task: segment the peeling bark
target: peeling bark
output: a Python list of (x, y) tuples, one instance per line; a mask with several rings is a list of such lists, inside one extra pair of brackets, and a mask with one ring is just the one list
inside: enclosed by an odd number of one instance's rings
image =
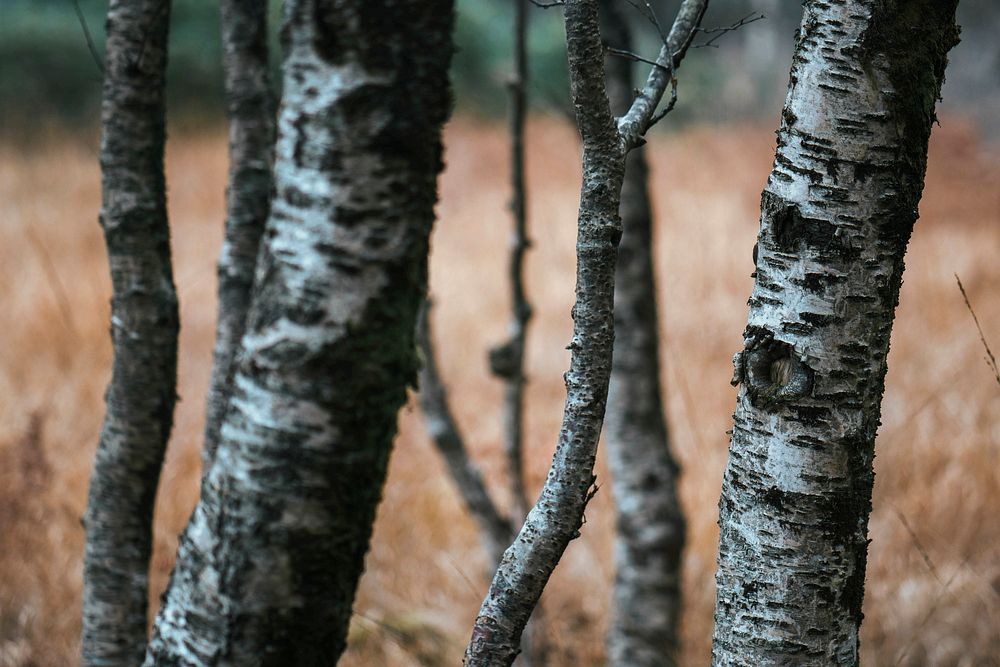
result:
[[(606, 404), (614, 336), (613, 298), (617, 247), (622, 233), (618, 210), (627, 150), (638, 144), (651, 121), (669, 78), (651, 74), (645, 91), (634, 102), (628, 113), (617, 124), (611, 113), (605, 87), (603, 55), (596, 0), (566, 0), (564, 10), (572, 97), (583, 144), (583, 179), (578, 217), (576, 298), (572, 313), (574, 324), (570, 368), (565, 377), (567, 396), (558, 444), (546, 483), (513, 544), (507, 549), (480, 610), (465, 657), (466, 666), (509, 666), (517, 656), (521, 635), (545, 585), (570, 541), (578, 535), (586, 505), (592, 495), (593, 467)], [(658, 60), (674, 66), (687, 48), (706, 5), (705, 0), (685, 0)]]
[(83, 665), (134, 665), (140, 662), (147, 642), (148, 570), (152, 544), (152, 514), (162, 461), (172, 424), (176, 393), (178, 307), (172, 274), (163, 162), (165, 135), (164, 84), (170, 4), (169, 0), (111, 1), (108, 9), (105, 76), (103, 85), (101, 154), (102, 200), (101, 222), (106, 242), (113, 287), (111, 329), (114, 354), (112, 377), (106, 396), (107, 408), (91, 480), (86, 517), (83, 610)]
[(446, 72), (451, 58), (452, 0), (293, 0), (285, 5), (284, 91), (276, 144), (275, 193), (255, 277), (254, 293), (215, 462), (204, 480), (201, 499), (182, 538), (177, 565), (160, 611), (145, 665), (332, 665), (344, 650), (351, 609), (383, 484), (399, 409), (416, 377), (418, 363), (414, 338), (417, 311), (425, 293), (428, 237), (433, 222), (437, 175), (442, 166), (440, 130), (451, 106)]
[[(607, 454), (617, 509), (617, 530), (615, 540), (615, 577), (612, 618), (607, 639), (608, 664), (635, 667), (676, 665), (678, 624), (681, 607), (681, 558), (686, 528), (677, 493), (678, 468), (670, 452), (667, 425), (662, 406), (656, 289), (652, 260), (652, 209), (648, 188), (648, 166), (642, 149), (629, 153), (622, 188), (620, 210), (623, 229), (615, 276), (615, 340), (606, 421)], [(608, 57), (606, 63), (608, 93), (613, 111), (625, 112), (633, 97), (632, 63), (624, 58)], [(611, 48), (633, 51), (631, 32), (619, 1), (607, 0), (602, 4), (602, 34)]]
[(743, 351), (736, 356), (735, 382), (742, 382), (720, 505), (721, 527), (713, 665), (857, 665), (873, 476), (874, 439), (879, 422), (890, 334), (902, 276), (904, 253), (916, 218), (926, 163), (927, 144), (949, 50), (959, 39), (954, 19), (957, 0), (809, 0), (806, 5), (795, 53), (774, 166), (763, 195), (756, 272)]
[(267, 38), (267, 3), (259, 0), (222, 0), (220, 10), (229, 131), (229, 150), (230, 168), (228, 189), (226, 231), (218, 268), (219, 297), (217, 330), (212, 373), (208, 394), (204, 450), (204, 469), (209, 471), (218, 443), (221, 426), (232, 383), (235, 355), (244, 332), (259, 245), (269, 211), (274, 137), (274, 102), (270, 82)]

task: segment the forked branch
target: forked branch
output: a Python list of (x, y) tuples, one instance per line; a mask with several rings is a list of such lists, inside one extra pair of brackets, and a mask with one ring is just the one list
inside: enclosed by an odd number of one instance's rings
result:
[(616, 124), (607, 99), (603, 58), (605, 50), (599, 30), (597, 0), (566, 0), (565, 21), (572, 96), (583, 145), (583, 180), (578, 220), (576, 302), (573, 309), (574, 326), (570, 368), (565, 377), (567, 396), (558, 444), (546, 483), (513, 544), (506, 551), (479, 612), (465, 658), (466, 667), (509, 666), (517, 656), (521, 634), (548, 580), (570, 541), (579, 535), (585, 507), (592, 496), (594, 462), (607, 399), (614, 336), (613, 299), (617, 247), (621, 234), (619, 204), (626, 155), (649, 127), (661, 99), (687, 49), (707, 6), (707, 0), (685, 0), (644, 88), (624, 118)]

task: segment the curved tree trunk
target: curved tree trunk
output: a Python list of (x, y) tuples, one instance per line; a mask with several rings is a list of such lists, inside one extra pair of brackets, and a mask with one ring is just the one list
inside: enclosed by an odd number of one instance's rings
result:
[[(656, 289), (652, 260), (652, 210), (648, 188), (648, 169), (643, 148), (628, 154), (620, 206), (623, 230), (615, 276), (615, 343), (606, 420), (607, 454), (618, 512), (615, 551), (616, 572), (612, 618), (607, 639), (608, 663), (634, 667), (675, 665), (677, 649), (677, 628), (681, 607), (681, 557), (686, 529), (677, 494), (678, 468), (669, 449), (668, 431), (661, 398)], [(632, 61), (612, 56), (606, 59), (607, 89), (613, 112), (624, 113), (633, 99)], [(626, 6), (616, 0), (602, 2), (602, 35), (612, 48), (633, 51), (629, 25), (622, 12)]]
[(82, 648), (84, 664), (133, 666), (141, 661), (147, 637), (148, 570), (152, 544), (152, 513), (163, 457), (172, 424), (176, 393), (178, 306), (172, 275), (163, 163), (165, 135), (164, 85), (170, 0), (112, 0), (108, 9), (105, 75), (102, 108), (102, 224), (106, 241), (113, 286), (111, 329), (114, 349), (113, 374), (106, 396), (107, 408), (90, 486), (86, 519)]
[(742, 383), (720, 506), (721, 529), (713, 665), (857, 665), (873, 473), (874, 439), (879, 422), (890, 333), (903, 271), (903, 259), (922, 191), (928, 139), (949, 50), (958, 40), (954, 17), (958, 0), (810, 0), (806, 6), (795, 55), (774, 167), (763, 195), (756, 280), (751, 299), (744, 351), (736, 356), (734, 381)]
[(419, 375), (420, 391), (418, 395), (428, 434), (443, 457), (453, 480), (466, 507), (478, 526), (481, 543), (488, 556), (487, 574), (491, 574), (515, 534), (510, 520), (499, 511), (483, 479), (480, 469), (470, 456), (464, 440), (450, 408), (447, 391), (440, 377), (437, 362), (430, 321), (432, 303), (428, 298), (418, 317), (416, 338), (423, 359)]
[(510, 666), (518, 654), (520, 637), (544, 587), (570, 541), (579, 535), (584, 511), (593, 493), (593, 468), (604, 414), (611, 371), (614, 334), (614, 281), (621, 224), (618, 213), (626, 156), (652, 124), (671, 72), (680, 64), (707, 7), (707, 0), (684, 0), (644, 90), (640, 91), (627, 113), (616, 124), (607, 99), (597, 0), (566, 0), (564, 7), (571, 90), (583, 147), (583, 180), (578, 214), (577, 263), (570, 369), (565, 375), (567, 395), (559, 439), (545, 485), (512, 545), (506, 551), (480, 609), (465, 656), (465, 667)]
[(225, 236), (218, 271), (218, 322), (212, 374), (207, 400), (204, 452), (205, 472), (210, 468), (218, 443), (222, 421), (230, 392), (234, 368), (234, 357), (244, 331), (259, 246), (269, 211), (274, 134), (274, 104), (269, 75), (267, 20), (268, 3), (257, 0), (221, 0), (220, 10), (229, 131), (230, 174), (227, 195), (227, 216)]
[(159, 615), (145, 665), (333, 665), (344, 650), (351, 609), (385, 476), (398, 410), (418, 372), (414, 336), (417, 312), (425, 293), (428, 237), (433, 222), (437, 175), (442, 166), (440, 129), (451, 105), (446, 73), (451, 58), (452, 0), (373, 1), (295, 0), (286, 4), (284, 90), (275, 162), (275, 195), (256, 274), (253, 298), (216, 459), (203, 484), (202, 497), (181, 541), (176, 569)]
[(567, 395), (561, 432), (549, 477), (513, 544), (506, 551), (480, 610), (465, 657), (465, 667), (510, 666), (519, 652), (521, 635), (547, 581), (569, 542), (577, 535), (594, 480), (593, 469), (610, 376), (613, 333), (614, 266), (621, 229), (618, 214), (619, 195), (624, 167), (624, 153), (607, 101), (604, 86), (603, 53), (598, 30), (596, 1), (569, 1), (564, 8), (573, 95), (584, 145), (583, 154), (584, 177), (578, 218), (576, 302), (573, 309), (574, 332), (570, 347), (572, 353), (570, 370), (565, 375)]

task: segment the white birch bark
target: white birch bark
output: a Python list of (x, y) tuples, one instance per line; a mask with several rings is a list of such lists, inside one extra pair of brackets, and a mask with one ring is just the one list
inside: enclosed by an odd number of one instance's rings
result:
[(235, 356), (244, 331), (251, 298), (251, 290), (260, 242), (269, 212), (275, 124), (273, 94), (270, 85), (267, 20), (268, 4), (259, 0), (222, 0), (219, 5), (228, 118), (230, 170), (227, 191), (227, 209), (226, 230), (218, 266), (218, 320), (212, 372), (206, 403), (206, 419), (203, 463), (205, 472), (209, 471), (218, 443), (222, 422), (229, 398), (235, 367)]
[(434, 217), (437, 175), (442, 166), (441, 127), (451, 106), (446, 74), (451, 57), (452, 0), (291, 0), (285, 4), (284, 91), (276, 150), (274, 198), (257, 267), (252, 300), (215, 461), (204, 480), (201, 499), (182, 538), (177, 563), (157, 621), (144, 664), (195, 667), (230, 665), (242, 667), (334, 665), (344, 649), (351, 609), (382, 490), (399, 409), (416, 377), (415, 323), (426, 288), (428, 238)]
[(957, 0), (811, 0), (805, 3), (773, 169), (763, 194), (756, 271), (743, 353), (737, 354), (734, 381), (742, 383), (720, 504), (720, 544), (713, 665), (857, 665), (873, 474), (872, 467), (892, 321), (900, 287), (906, 246), (916, 218), (926, 163), (927, 143), (949, 50), (958, 40), (954, 17)]

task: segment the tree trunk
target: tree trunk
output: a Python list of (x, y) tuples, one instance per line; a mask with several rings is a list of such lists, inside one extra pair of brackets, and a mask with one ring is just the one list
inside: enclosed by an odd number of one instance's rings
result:
[(774, 168), (763, 194), (756, 272), (743, 351), (736, 356), (734, 382), (742, 382), (720, 505), (721, 529), (713, 665), (857, 665), (873, 476), (874, 439), (879, 422), (890, 333), (903, 271), (903, 259), (922, 191), (928, 140), (949, 50), (958, 40), (954, 17), (957, 0), (811, 0), (806, 3), (782, 119)]
[(451, 411), (446, 390), (439, 374), (430, 322), (431, 302), (428, 298), (418, 318), (417, 333), (417, 342), (423, 358), (419, 376), (420, 391), (418, 395), (428, 433), (443, 457), (458, 491), (470, 514), (478, 525), (481, 542), (488, 556), (488, 574), (492, 573), (514, 535), (514, 529), (510, 520), (501, 514), (487, 488), (479, 468), (470, 456), (458, 426)]
[[(677, 651), (677, 628), (681, 606), (680, 572), (685, 526), (677, 494), (678, 468), (669, 450), (668, 431), (661, 400), (656, 288), (652, 262), (652, 211), (648, 189), (648, 169), (643, 148), (629, 153), (622, 188), (620, 210), (623, 229), (616, 270), (615, 287), (615, 343), (606, 420), (607, 454), (618, 512), (615, 551), (616, 570), (612, 619), (607, 640), (608, 663), (633, 667), (674, 665)], [(633, 98), (632, 62), (619, 57), (608, 57), (606, 63), (608, 93), (614, 113), (625, 113)], [(602, 3), (602, 34), (611, 48), (633, 51), (631, 33), (620, 2), (613, 0)]]
[(267, 3), (259, 0), (222, 0), (220, 10), (229, 128), (229, 146), (230, 168), (227, 196), (227, 216), (225, 237), (218, 268), (219, 296), (217, 332), (211, 381), (208, 394), (204, 450), (205, 472), (210, 468), (218, 443), (222, 421), (230, 392), (234, 368), (234, 357), (244, 332), (259, 245), (269, 211), (274, 134), (274, 105), (270, 82), (267, 38)]
[(385, 476), (398, 411), (417, 375), (414, 324), (426, 287), (428, 236), (433, 222), (437, 175), (442, 166), (440, 130), (451, 105), (446, 73), (451, 57), (452, 2), (448, 0), (295, 0), (285, 4), (284, 89), (275, 164), (275, 194), (256, 273), (253, 298), (216, 459), (203, 484), (202, 497), (183, 536), (172, 580), (159, 615), (145, 665), (327, 665), (335, 663), (344, 649), (352, 605)]
[(614, 286), (618, 244), (621, 236), (619, 205), (626, 156), (658, 118), (656, 110), (673, 72), (681, 63), (707, 7), (707, 0), (684, 0), (644, 87), (616, 124), (607, 99), (597, 0), (565, 0), (564, 13), (572, 97), (583, 145), (583, 177), (577, 227), (577, 268), (570, 369), (564, 376), (567, 394), (559, 440), (545, 485), (512, 545), (506, 551), (479, 611), (465, 657), (466, 667), (509, 666), (517, 656), (520, 636), (548, 580), (570, 541), (579, 535), (584, 511), (593, 493), (593, 467), (604, 414), (611, 371), (614, 334)]
[(107, 409), (91, 481), (86, 518), (82, 647), (84, 665), (134, 665), (140, 662), (147, 642), (148, 570), (152, 544), (152, 514), (162, 461), (172, 424), (176, 393), (178, 307), (172, 274), (163, 162), (165, 135), (164, 82), (170, 0), (112, 0), (108, 9), (105, 75), (103, 88), (101, 164), (103, 205), (101, 215), (111, 271), (113, 292), (111, 326), (114, 355), (112, 378), (106, 395)]
[(614, 266), (621, 229), (617, 215), (625, 155), (605, 96), (603, 58), (594, 0), (570, 0), (564, 7), (573, 96), (583, 140), (584, 179), (578, 217), (576, 302), (573, 309), (574, 333), (571, 343), (571, 366), (566, 375), (567, 395), (563, 423), (549, 478), (513, 544), (507, 549), (479, 612), (465, 659), (466, 667), (511, 666), (519, 651), (521, 634), (554, 567), (570, 541), (579, 534), (583, 512), (592, 492), (594, 458), (601, 428), (610, 374), (613, 331)]

